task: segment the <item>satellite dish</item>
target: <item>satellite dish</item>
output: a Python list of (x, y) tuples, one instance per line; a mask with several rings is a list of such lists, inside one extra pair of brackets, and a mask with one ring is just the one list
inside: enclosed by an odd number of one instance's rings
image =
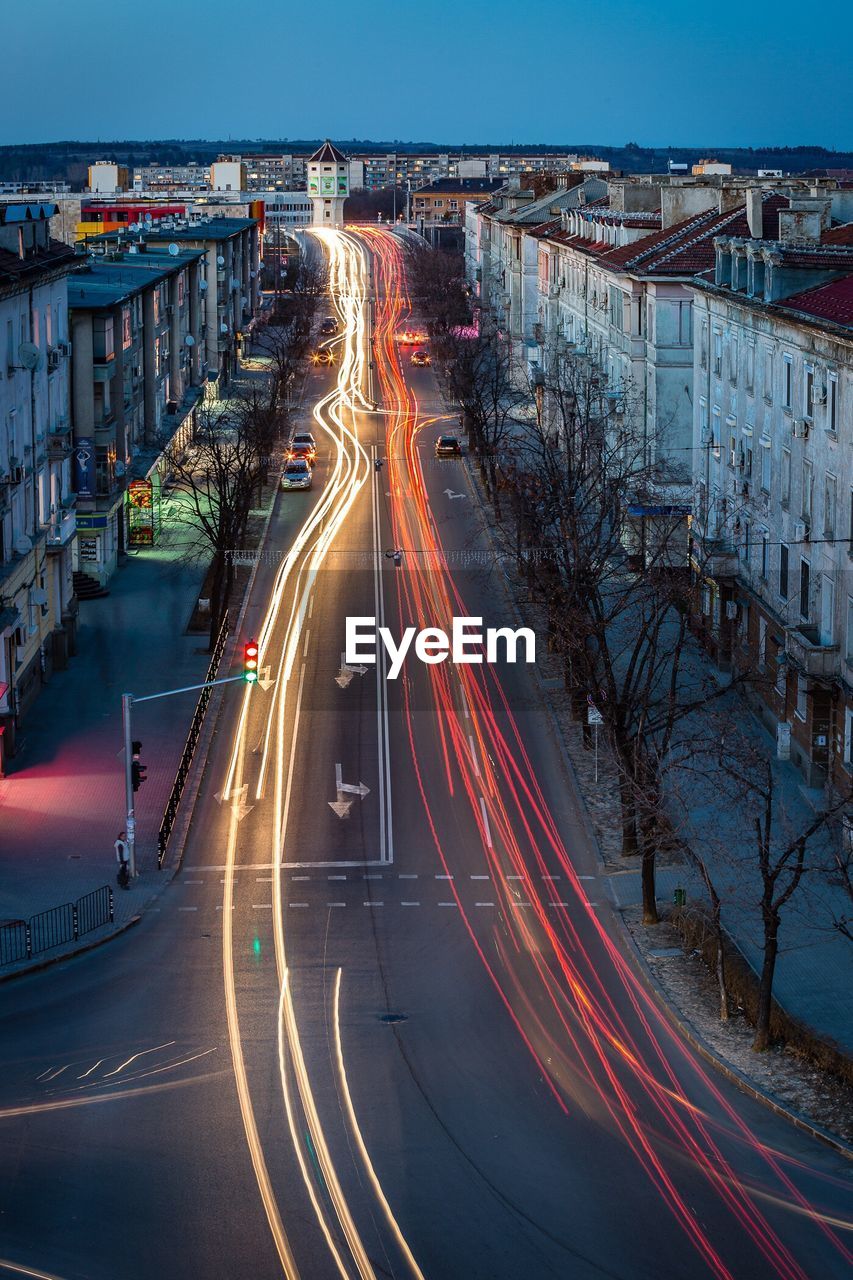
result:
[(184, 341), (186, 346), (192, 348), (195, 344), (195, 339), (192, 334), (188, 333), (185, 337)]
[(18, 358), (20, 362), (20, 367), (30, 371), (36, 371), (41, 369), (44, 364), (44, 359), (41, 352), (36, 345), (30, 342), (23, 342), (19, 344), (18, 353)]
[(33, 546), (32, 540), (25, 534), (21, 534), (15, 541), (15, 551), (20, 555), (26, 555), (32, 550)]
[(217, 265), (221, 267), (225, 265), (225, 259), (222, 255), (218, 255), (216, 261), (217, 261)]
[(175, 243), (170, 243), (168, 247), (168, 251), (171, 256), (176, 256), (180, 253), (179, 246)]
[(33, 587), (30, 594), (32, 604), (38, 606), (45, 606), (48, 602), (48, 596), (46, 591), (40, 587)]
[(153, 216), (149, 213), (144, 214), (144, 221), (149, 224), (153, 222)]
[(220, 332), (223, 334), (227, 334), (229, 331), (228, 323), (224, 322), (223, 321), (220, 327)]
[(199, 287), (201, 291), (207, 290), (208, 284), (206, 280), (202, 279), (199, 282)]

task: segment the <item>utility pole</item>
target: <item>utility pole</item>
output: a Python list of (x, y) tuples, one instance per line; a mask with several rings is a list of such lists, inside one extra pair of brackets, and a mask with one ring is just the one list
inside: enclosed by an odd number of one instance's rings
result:
[(132, 765), (133, 761), (132, 740), (132, 710), (133, 698), (132, 694), (122, 694), (122, 713), (125, 759), (126, 834), (128, 853), (128, 869), (131, 880), (136, 877), (135, 840), (135, 815)]

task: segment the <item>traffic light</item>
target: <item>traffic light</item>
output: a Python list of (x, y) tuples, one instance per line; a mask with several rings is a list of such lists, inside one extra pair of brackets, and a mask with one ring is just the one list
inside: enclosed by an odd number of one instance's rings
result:
[(258, 677), (258, 646), (256, 641), (252, 640), (244, 644), (244, 668), (243, 672), (245, 681), (250, 684), (256, 682)]
[(134, 792), (138, 791), (143, 782), (146, 781), (147, 773), (147, 766), (141, 763), (139, 758), (142, 749), (142, 745), (141, 741), (136, 740), (132, 742), (132, 755), (131, 772), (132, 788)]

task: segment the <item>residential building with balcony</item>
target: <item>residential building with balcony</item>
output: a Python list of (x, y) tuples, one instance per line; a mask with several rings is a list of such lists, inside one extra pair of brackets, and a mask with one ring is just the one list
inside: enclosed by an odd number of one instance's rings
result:
[(471, 178), (449, 178), (433, 182), (418, 188), (411, 198), (411, 211), (416, 221), (426, 224), (436, 223), (464, 224), (465, 202), (486, 203), (502, 184), (500, 178)]
[(75, 532), (74, 491), (71, 464), (69, 405), (69, 337), (66, 280), (76, 261), (72, 248), (50, 237), (50, 221), (56, 207), (50, 202), (0, 205), (0, 601), (0, 773), (5, 758), (14, 754), (15, 737), (32, 703), (54, 668), (62, 668), (75, 648), (77, 602), (74, 594), (72, 561)]
[(715, 265), (694, 281), (694, 567), (698, 577), (696, 629), (723, 669), (749, 663), (763, 678), (756, 687), (757, 706), (769, 728), (776, 730), (779, 754), (794, 759), (812, 786), (827, 780), (848, 788), (853, 772), (853, 269), (853, 224), (832, 226), (829, 198), (793, 198), (767, 222), (764, 205), (751, 198), (753, 238), (721, 229), (715, 240)]
[[(68, 295), (72, 349), (72, 401), (74, 484), (77, 496), (77, 568), (101, 585), (107, 582), (127, 545), (147, 545), (156, 540), (159, 490), (157, 469), (165, 446), (191, 430), (191, 417), (206, 375), (203, 360), (207, 306), (204, 283), (205, 255), (201, 248), (170, 249), (144, 241), (117, 248), (107, 239), (98, 242), (98, 257), (85, 257), (69, 282)], [(151, 481), (144, 533), (127, 499), (133, 481)]]

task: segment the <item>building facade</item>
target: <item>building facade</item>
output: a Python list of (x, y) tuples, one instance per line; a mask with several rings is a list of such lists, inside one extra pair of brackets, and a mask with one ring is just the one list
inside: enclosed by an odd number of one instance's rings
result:
[(349, 193), (349, 170), (347, 158), (328, 140), (309, 159), (307, 167), (307, 188), (313, 211), (313, 222), (314, 226), (338, 227), (343, 226), (345, 201)]
[(69, 336), (66, 279), (75, 262), (71, 248), (50, 238), (51, 203), (0, 206), (0, 429), (0, 772), (5, 759), (15, 753), (15, 737), (32, 703), (55, 668), (64, 666), (75, 647), (77, 605), (72, 578), (75, 513), (69, 410)]

